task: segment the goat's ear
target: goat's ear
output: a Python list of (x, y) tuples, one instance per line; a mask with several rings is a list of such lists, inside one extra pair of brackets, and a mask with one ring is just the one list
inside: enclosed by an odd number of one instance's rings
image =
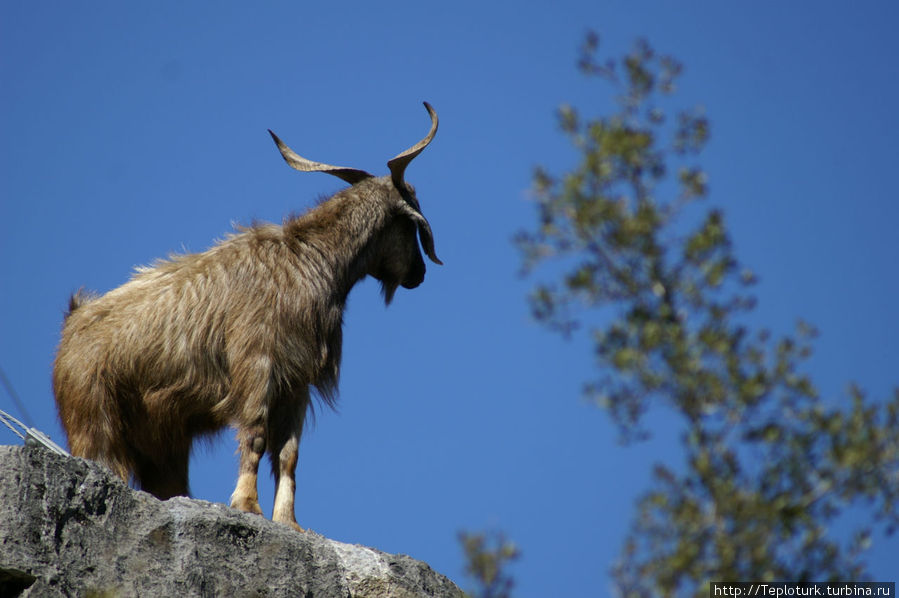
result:
[(404, 196), (404, 202), (400, 210), (413, 221), (417, 227), (421, 244), (424, 251), (431, 261), (439, 265), (443, 265), (443, 263), (436, 255), (435, 251), (433, 234), (429, 223), (423, 215), (417, 205), (417, 201), (413, 202)]
[(416, 222), (418, 226), (419, 237), (424, 251), (431, 261), (439, 265), (443, 265), (443, 263), (435, 254), (433, 234), (428, 222), (423, 216), (419, 215), (421, 219)]
[(312, 161), (302, 157), (297, 154), (281, 141), (279, 137), (270, 130), (268, 131), (275, 142), (282, 156), (291, 167), (297, 170), (307, 172), (324, 172), (338, 177), (352, 185), (363, 180), (374, 177), (373, 175), (361, 170), (345, 167), (340, 167)]

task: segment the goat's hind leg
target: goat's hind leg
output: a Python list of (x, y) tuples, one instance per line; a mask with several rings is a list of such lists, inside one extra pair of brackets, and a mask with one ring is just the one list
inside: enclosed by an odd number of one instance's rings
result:
[(134, 454), (133, 458), (135, 465), (134, 477), (141, 489), (152, 494), (162, 501), (175, 496), (190, 496), (188, 470), (189, 464), (190, 446), (186, 446), (173, 446), (165, 453), (161, 455)]
[(279, 408), (270, 412), (269, 423), (270, 442), (269, 447), (273, 473), (276, 480), (276, 489), (272, 519), (294, 528), (299, 531), (303, 531), (296, 521), (295, 514), (295, 474), (298, 457), (298, 448), (306, 413), (310, 400), (308, 387), (289, 397), (284, 397), (282, 401), (277, 402)]

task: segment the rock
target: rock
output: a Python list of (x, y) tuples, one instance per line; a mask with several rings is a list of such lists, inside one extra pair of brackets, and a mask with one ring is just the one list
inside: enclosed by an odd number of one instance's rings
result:
[(0, 446), (0, 596), (85, 596), (104, 597), (147, 596), (258, 597), (295, 596), (303, 598), (350, 597), (462, 597), (458, 587), (424, 563), (403, 555), (389, 555), (374, 549), (337, 542), (311, 532), (300, 533), (266, 519), (232, 510), (224, 505), (181, 497), (165, 501), (128, 487), (102, 465), (84, 459), (59, 456), (41, 448)]

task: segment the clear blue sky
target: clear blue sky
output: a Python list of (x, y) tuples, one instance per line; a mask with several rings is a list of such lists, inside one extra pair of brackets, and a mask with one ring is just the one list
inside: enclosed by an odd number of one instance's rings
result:
[[(685, 63), (680, 100), (706, 107), (713, 136), (702, 161), (710, 176), (711, 201), (725, 209), (741, 259), (761, 276), (759, 318), (776, 330), (788, 331), (799, 315), (818, 325), (822, 333), (810, 369), (823, 392), (837, 400), (852, 379), (882, 398), (899, 382), (899, 306), (896, 170), (899, 96), (899, 4), (892, 2), (560, 2), (534, 2), (236, 3), (3, 2), (0, 16), (0, 360), (39, 428), (62, 441), (50, 387), (51, 364), (68, 295), (82, 286), (104, 292), (126, 282), (132, 269), (171, 252), (203, 250), (237, 223), (277, 220), (342, 187), (332, 176), (294, 172), (283, 163), (265, 129), (272, 128), (304, 157), (385, 173), (386, 160), (424, 135), (429, 121), (420, 101), (431, 101), (442, 119), (436, 139), (407, 171), (433, 228), (444, 267), (430, 266), (425, 284), (413, 291), (401, 291), (386, 310), (372, 281), (361, 284), (351, 296), (345, 324), (340, 413), (322, 412), (301, 445), (297, 515), (300, 524), (333, 538), (413, 555), (465, 585), (456, 534), (459, 529), (502, 528), (524, 553), (516, 569), (519, 597), (605, 595), (636, 496), (647, 488), (653, 461), (676, 462), (676, 422), (661, 422), (655, 441), (622, 449), (605, 414), (580, 400), (580, 383), (593, 372), (584, 341), (564, 342), (530, 320), (511, 235), (536, 221), (528, 196), (532, 167), (542, 163), (557, 172), (572, 166), (574, 155), (555, 125), (554, 109), (567, 101), (594, 115), (609, 108), (608, 91), (576, 73), (576, 49), (588, 27), (601, 32), (604, 51), (618, 56), (639, 36)], [(233, 434), (226, 432), (192, 462), (192, 488), (197, 498), (227, 503), (236, 475)], [(897, 579), (899, 543), (876, 538), (871, 554), (875, 579)], [(270, 514), (273, 483), (261, 477), (262, 501)], [(8, 397), (0, 394), (0, 409), (14, 410)], [(18, 440), (0, 430), (0, 442)]]

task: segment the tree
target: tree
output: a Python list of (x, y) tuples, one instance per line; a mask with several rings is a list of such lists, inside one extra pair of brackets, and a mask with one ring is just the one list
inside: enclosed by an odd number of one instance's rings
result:
[[(848, 581), (864, 576), (863, 552), (878, 526), (892, 533), (899, 520), (899, 388), (890, 401), (872, 401), (853, 386), (848, 402), (823, 400), (802, 368), (816, 331), (801, 321), (794, 335), (777, 338), (765, 330), (753, 330), (747, 317), (756, 303), (750, 292), (755, 278), (734, 256), (723, 213), (717, 208), (700, 209), (708, 193), (705, 174), (695, 162), (709, 137), (710, 124), (701, 111), (672, 108), (681, 65), (671, 57), (659, 55), (643, 40), (621, 60), (598, 61), (598, 36), (589, 33), (581, 49), (579, 69), (618, 91), (615, 113), (586, 120), (573, 106), (559, 109), (560, 126), (579, 153), (580, 164), (559, 176), (538, 167), (533, 180), (539, 220), (535, 229), (516, 235), (527, 275), (542, 275), (529, 300), (536, 319), (562, 334), (588, 333), (596, 357), (597, 375), (585, 384), (585, 395), (607, 410), (627, 443), (648, 436), (643, 415), (650, 409), (663, 407), (676, 414), (682, 428), (683, 467), (655, 466), (650, 489), (637, 504), (635, 518), (613, 573), (622, 596), (707, 595), (709, 581), (769, 580)], [(850, 539), (829, 533), (829, 528), (846, 510), (859, 508), (871, 516), (868, 523), (853, 530)]]
[(514, 580), (507, 571), (507, 566), (521, 555), (515, 544), (507, 540), (501, 532), (479, 533), (461, 532), (458, 537), (464, 551), (467, 564), (466, 572), (477, 584), (477, 598), (510, 598)]

